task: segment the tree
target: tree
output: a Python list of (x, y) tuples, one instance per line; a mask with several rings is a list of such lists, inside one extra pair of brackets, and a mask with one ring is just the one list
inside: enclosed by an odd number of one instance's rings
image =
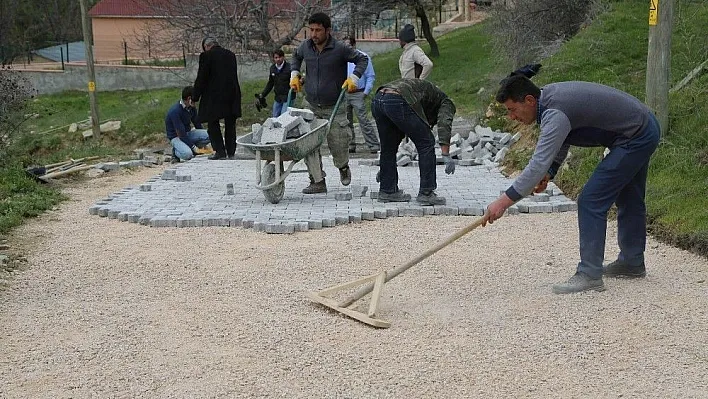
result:
[(224, 46), (243, 53), (259, 54), (266, 53), (293, 43), (297, 35), (306, 24), (307, 18), (316, 11), (326, 11), (324, 6), (330, 2), (319, 0), (301, 0), (297, 1), (275, 0), (147, 0), (147, 4), (156, 15), (166, 16), (160, 24), (155, 24), (143, 35), (146, 40), (159, 36), (163, 46), (179, 49), (186, 43), (188, 50), (201, 50), (193, 48), (204, 36), (214, 36)]
[(34, 91), (31, 85), (26, 79), (22, 78), (19, 74), (4, 67), (0, 67), (0, 163), (9, 159), (7, 151), (13, 136), (18, 130), (21, 123), (26, 119), (23, 113), (27, 100), (31, 98)]
[(362, 20), (365, 21), (368, 19), (375, 21), (381, 13), (387, 10), (395, 9), (406, 13), (410, 13), (420, 20), (422, 33), (428, 42), (431, 48), (431, 56), (436, 57), (440, 55), (438, 45), (433, 35), (427, 12), (437, 6), (439, 2), (438, 0), (365, 0), (361, 1), (347, 0), (346, 13), (351, 16), (350, 21)]
[(77, 0), (2, 0), (0, 4), (0, 62), (4, 65), (10, 63), (17, 57), (28, 51), (71, 41), (80, 40), (81, 36), (81, 27)]
[(536, 61), (549, 55), (559, 48), (562, 43), (577, 33), (583, 25), (589, 21), (599, 9), (599, 0), (516, 0), (512, 2), (498, 2), (491, 8), (489, 29), (496, 51), (513, 64), (513, 68)]

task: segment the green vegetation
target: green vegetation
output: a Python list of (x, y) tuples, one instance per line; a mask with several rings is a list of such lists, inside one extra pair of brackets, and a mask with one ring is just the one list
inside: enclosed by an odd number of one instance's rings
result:
[(0, 169), (0, 214), (0, 233), (6, 232), (10, 229), (20, 224), (23, 218), (34, 217), (51, 208), (60, 201), (64, 197), (57, 191), (49, 188), (37, 183), (26, 175), (23, 169), (14, 165), (12, 166)]
[[(704, 74), (670, 97), (670, 115), (669, 128), (651, 162), (647, 193), (647, 204), (651, 232), (674, 244), (704, 254), (708, 254), (708, 105), (705, 100), (708, 89), (708, 75)], [(567, 80), (586, 80), (605, 84), (625, 91), (641, 99), (645, 98), (645, 81), (648, 26), (646, 4), (641, 1), (618, 1), (610, 3), (611, 9), (578, 34), (555, 55), (543, 61), (544, 67), (536, 80), (538, 84)], [(700, 2), (677, 2), (672, 40), (671, 86), (674, 85), (708, 57), (708, 45), (705, 40), (704, 28), (708, 22), (708, 6)], [(568, 168), (556, 177), (556, 182), (574, 197), (592, 172), (602, 154), (603, 149), (583, 149), (573, 148)]]
[[(60, 198), (57, 194), (25, 178), (19, 165), (40, 164), (93, 154), (119, 158), (139, 146), (165, 146), (163, 119), (167, 108), (179, 98), (180, 89), (176, 88), (135, 92), (128, 91), (99, 93), (101, 120), (118, 119), (124, 123), (120, 132), (105, 134), (101, 146), (83, 140), (80, 133), (68, 134), (66, 127), (46, 133), (38, 133), (87, 118), (89, 109), (87, 93), (71, 92), (41, 97), (32, 102), (27, 113), (40, 115), (23, 123), (23, 137), (16, 143), (14, 166), (4, 169), (0, 189), (0, 232), (19, 222), (19, 216), (31, 216), (53, 205)], [(651, 164), (647, 196), (648, 211), (653, 233), (677, 245), (708, 255), (708, 104), (704, 99), (708, 93), (708, 74), (704, 73), (683, 89), (671, 95), (670, 126)], [(648, 25), (647, 2), (638, 0), (608, 1), (608, 10), (548, 59), (538, 60), (545, 66), (534, 80), (540, 85), (554, 81), (573, 80), (593, 81), (616, 87), (644, 99)], [(441, 57), (432, 59), (435, 64), (431, 79), (455, 100), (459, 115), (485, 121), (496, 129), (506, 123), (500, 118), (483, 119), (500, 79), (511, 70), (512, 66), (494, 56), (484, 24), (452, 32), (439, 39)], [(685, 1), (676, 3), (674, 35), (672, 41), (672, 86), (708, 57), (708, 44), (705, 40), (705, 27), (708, 22), (708, 6), (702, 1)], [(598, 162), (603, 149), (572, 149), (568, 167), (555, 180), (571, 196), (576, 196)], [(266, 81), (242, 82), (243, 117), (239, 121), (239, 129), (246, 130), (269, 115), (265, 112), (257, 113), (253, 104), (253, 94), (261, 90)], [(378, 85), (398, 78), (398, 59), (401, 49), (374, 57)], [(516, 169), (523, 167), (531, 155), (535, 136), (531, 133), (508, 155), (507, 166)], [(27, 207), (16, 205), (25, 201), (35, 205)]]

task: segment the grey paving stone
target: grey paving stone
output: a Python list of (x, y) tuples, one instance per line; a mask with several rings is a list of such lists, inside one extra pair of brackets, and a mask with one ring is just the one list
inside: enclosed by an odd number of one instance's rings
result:
[(308, 228), (312, 230), (318, 230), (323, 228), (323, 224), (322, 220), (308, 220)]
[(291, 234), (295, 233), (295, 223), (270, 223), (266, 225), (265, 232), (271, 234)]
[[(407, 208), (399, 209), (399, 215), (401, 216), (414, 217), (421, 217), (425, 215), (423, 207), (410, 207), (412, 208)], [(432, 209), (432, 207), (429, 208)]]
[(485, 208), (480, 206), (473, 206), (471, 207), (466, 207), (460, 208), (460, 215), (469, 216), (481, 216), (485, 213)]
[(353, 197), (352, 193), (350, 192), (346, 193), (335, 193), (335, 199), (338, 201), (350, 201)]
[(577, 211), (577, 203), (576, 203), (572, 201), (566, 201), (562, 202), (553, 202), (551, 203), (553, 211), (554, 212), (562, 212)]
[(388, 217), (386, 209), (375, 209), (374, 212), (374, 217), (377, 219), (385, 219)]

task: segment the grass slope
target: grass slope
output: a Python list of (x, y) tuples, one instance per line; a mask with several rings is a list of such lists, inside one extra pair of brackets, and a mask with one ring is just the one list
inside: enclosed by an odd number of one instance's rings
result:
[[(704, 99), (708, 91), (708, 75), (704, 75), (670, 96), (670, 115), (669, 128), (651, 162), (647, 190), (647, 207), (652, 232), (677, 245), (708, 255), (708, 104)], [(634, 1), (611, 1), (609, 10), (571, 40), (556, 54), (543, 62), (545, 67), (536, 79), (539, 84), (567, 80), (587, 80), (619, 88), (643, 100), (645, 96), (645, 81), (648, 35), (646, 2)], [(705, 40), (705, 27), (708, 22), (708, 7), (706, 3), (686, 1), (676, 3), (672, 42), (671, 85), (674, 85), (708, 57), (708, 45)], [(575, 149), (567, 169), (556, 178), (564, 189), (574, 195), (578, 193), (596, 165), (603, 149)]]

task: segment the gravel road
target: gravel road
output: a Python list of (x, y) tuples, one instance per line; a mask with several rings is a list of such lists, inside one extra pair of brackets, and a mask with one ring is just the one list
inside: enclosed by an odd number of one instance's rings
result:
[[(577, 234), (575, 213), (509, 216), (486, 228), (480, 228), (385, 285), (379, 316), (393, 323), (391, 329), (374, 329), (309, 302), (303, 294), (403, 264), (475, 219), (470, 217), (393, 218), (289, 235), (269, 235), (239, 228), (154, 228), (89, 216), (88, 208), (97, 200), (128, 185), (141, 183), (156, 173), (155, 168), (97, 179), (66, 189), (71, 201), (16, 230), (10, 237), (13, 246), (27, 256), (28, 263), (8, 277), (0, 288), (0, 397), (5, 398), (336, 398), (571, 398), (708, 398), (708, 261), (650, 238), (647, 251), (648, 277), (640, 281), (606, 279), (607, 291), (561, 296), (551, 294), (551, 285), (569, 277), (577, 261)], [(616, 224), (610, 224), (607, 259), (616, 257)]]

